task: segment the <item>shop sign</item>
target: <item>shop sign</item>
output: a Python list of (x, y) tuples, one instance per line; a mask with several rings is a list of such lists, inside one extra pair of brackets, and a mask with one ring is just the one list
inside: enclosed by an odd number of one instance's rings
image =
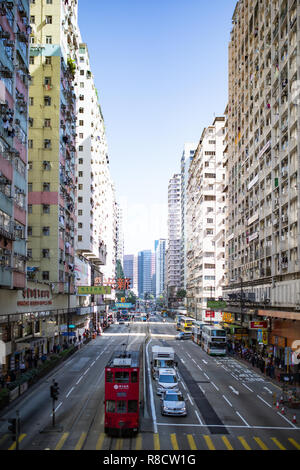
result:
[(17, 303), (18, 306), (29, 306), (46, 305), (50, 305), (52, 304), (52, 300), (50, 298), (50, 291), (36, 288), (32, 289), (28, 288), (23, 290), (21, 294), (22, 296), (22, 300), (18, 300)]
[(292, 353), (292, 351), (290, 347), (285, 347), (285, 365), (287, 366), (291, 365)]
[(77, 289), (77, 294), (80, 295), (94, 295), (101, 294), (99, 295), (110, 294), (111, 292), (111, 287), (107, 286), (78, 286)]
[[(106, 286), (110, 287), (111, 289), (120, 290), (126, 290), (130, 289), (131, 283), (131, 278), (107, 278), (109, 279), (103, 281), (103, 285)], [(100, 284), (102, 282), (100, 277), (96, 277), (94, 283), (96, 285)]]
[(211, 310), (206, 310), (205, 313), (205, 317), (208, 318), (214, 318), (215, 316), (215, 312)]
[(249, 324), (249, 329), (267, 329), (268, 325), (267, 321), (250, 321)]
[(227, 307), (227, 303), (224, 301), (207, 300), (207, 306), (208, 308), (217, 309), (223, 309)]
[(227, 323), (231, 323), (235, 321), (234, 320), (232, 313), (228, 312), (222, 312), (222, 321)]

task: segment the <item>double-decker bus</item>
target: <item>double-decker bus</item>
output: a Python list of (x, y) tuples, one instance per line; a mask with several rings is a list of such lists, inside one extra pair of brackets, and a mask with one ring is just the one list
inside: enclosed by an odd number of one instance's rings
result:
[(105, 368), (105, 432), (109, 434), (121, 434), (137, 432), (139, 428), (139, 418), (140, 404), (142, 400), (142, 355), (140, 351), (115, 351), (111, 357)]
[(201, 344), (203, 349), (210, 355), (226, 355), (226, 331), (218, 326), (204, 325), (202, 329)]
[(201, 346), (201, 342), (202, 330), (203, 327), (206, 323), (202, 321), (195, 321), (195, 322), (192, 329), (192, 340), (197, 344)]
[(180, 319), (180, 331), (182, 331), (186, 333), (192, 333), (192, 328), (195, 322), (195, 321), (193, 318), (184, 316)]

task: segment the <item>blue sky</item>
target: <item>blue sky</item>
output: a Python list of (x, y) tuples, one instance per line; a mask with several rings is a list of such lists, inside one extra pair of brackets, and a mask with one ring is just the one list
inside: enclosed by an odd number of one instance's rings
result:
[(111, 173), (116, 186), (117, 199), (124, 208), (125, 253), (133, 253), (143, 249), (153, 249), (155, 239), (167, 236), (167, 192), (168, 182), (172, 175), (180, 170), (180, 159), (185, 142), (198, 142), (203, 128), (212, 123), (214, 116), (223, 114), (227, 101), (227, 82), (228, 44), (230, 37), (232, 16), (237, 0), (213, 0), (209, 2), (200, 0), (79, 0), (79, 24), (83, 40), (88, 45), (92, 69), (104, 117), (109, 151)]

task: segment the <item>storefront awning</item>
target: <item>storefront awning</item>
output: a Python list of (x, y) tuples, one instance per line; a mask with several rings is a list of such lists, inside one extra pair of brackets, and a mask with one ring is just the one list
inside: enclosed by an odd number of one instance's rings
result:
[(287, 312), (283, 311), (265, 310), (258, 310), (258, 315), (261, 316), (265, 316), (269, 317), (286, 319), (293, 320), (300, 320), (300, 312)]

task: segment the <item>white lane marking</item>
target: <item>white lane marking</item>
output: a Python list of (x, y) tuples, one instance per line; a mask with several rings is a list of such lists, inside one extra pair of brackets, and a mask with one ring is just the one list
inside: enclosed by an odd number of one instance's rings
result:
[(191, 356), (187, 351), (187, 355), (191, 358)]
[(197, 366), (202, 372), (202, 368), (198, 365)]
[(237, 380), (239, 380), (238, 376), (237, 378), (233, 373), (231, 373), (232, 377), (233, 377)]
[(258, 395), (256, 396), (268, 406), (271, 408), (273, 407), (268, 403), (261, 397)]
[(246, 425), (248, 427), (250, 427), (248, 423), (246, 421), (240, 414), (237, 410), (236, 413), (242, 420)]
[(262, 387), (269, 392), (271, 395), (272, 393), (272, 391), (266, 387)]
[(300, 429), (298, 428), (289, 420), (283, 415), (279, 412), (277, 412), (277, 414), (287, 421), (290, 425), (291, 424), (293, 428), (295, 428)]
[(185, 364), (185, 361), (181, 358), (182, 363)]
[(243, 383), (241, 384), (249, 390), (249, 391), (253, 392), (253, 390), (245, 384)]
[(209, 376), (205, 373), (204, 372), (204, 376), (209, 380), (210, 380)]
[(209, 364), (208, 363), (206, 360), (202, 359), (202, 360), (205, 364)]
[(235, 390), (233, 386), (229, 386), (229, 387), (233, 392), (234, 393), (237, 395), (239, 395), (239, 393), (236, 389)]
[(89, 371), (90, 367), (84, 372), (83, 376), (84, 375)]
[(76, 383), (76, 385), (82, 380), (83, 376), (82, 375)]
[(222, 395), (223, 397), (232, 408), (232, 405), (229, 400), (224, 396), (226, 395)]
[(191, 404), (193, 405), (193, 402), (188, 392), (187, 394), (188, 398)]
[(211, 383), (216, 389), (217, 390), (219, 391), (219, 389), (212, 381)]
[(66, 396), (66, 398), (69, 396), (74, 389), (74, 387), (72, 387)]
[[(62, 401), (55, 409), (54, 411), (56, 412), (60, 407), (62, 405)], [(54, 414), (52, 413), (49, 415), (51, 416)]]
[(203, 394), (205, 394), (206, 393), (201, 386), (200, 384), (199, 387)]
[(196, 364), (195, 358), (194, 360), (192, 357), (192, 361)]
[(200, 424), (200, 425), (204, 425), (203, 424), (199, 415), (197, 411), (195, 409), (195, 413), (197, 417)]
[(187, 389), (185, 385), (184, 382), (182, 382), (182, 386), (183, 386), (186, 391)]
[(92, 367), (95, 363), (95, 362), (94, 360), (91, 364)]

